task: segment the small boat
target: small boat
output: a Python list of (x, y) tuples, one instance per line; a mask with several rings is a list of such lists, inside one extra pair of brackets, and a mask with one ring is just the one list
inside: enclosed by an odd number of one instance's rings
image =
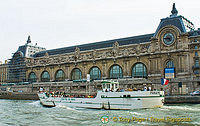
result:
[(132, 91), (128, 91), (120, 90), (119, 88), (119, 84), (118, 82), (110, 81), (103, 81), (102, 84), (102, 90), (97, 92), (97, 93), (96, 97), (85, 98), (65, 97), (55, 97), (49, 96), (48, 98), (45, 92), (39, 93), (38, 94), (40, 100), (43, 106), (50, 106), (55, 107), (53, 106), (60, 105), (70, 107), (87, 108), (94, 109), (98, 109), (119, 110), (128, 110), (132, 109), (149, 108), (162, 107), (164, 102), (164, 91)]
[(55, 107), (56, 106), (54, 101), (52, 100), (48, 100), (48, 98), (46, 94), (47, 93), (42, 92), (44, 93), (39, 93), (38, 95), (40, 100), (40, 104), (44, 106), (45, 107)]

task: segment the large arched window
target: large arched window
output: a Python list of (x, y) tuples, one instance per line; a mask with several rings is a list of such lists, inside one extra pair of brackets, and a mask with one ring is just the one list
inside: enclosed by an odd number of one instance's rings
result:
[(64, 81), (65, 79), (65, 74), (63, 70), (58, 70), (55, 75), (55, 81)]
[(132, 77), (139, 78), (146, 78), (147, 76), (147, 71), (146, 66), (142, 63), (137, 63), (133, 66), (132, 71)]
[(195, 59), (195, 65), (194, 63), (195, 67), (199, 67), (199, 59)]
[(44, 71), (41, 76), (41, 81), (44, 82), (49, 82), (50, 80), (50, 76), (48, 72), (46, 71)]
[(195, 52), (195, 57), (198, 57), (198, 52)]
[(169, 60), (166, 64), (166, 68), (173, 68), (174, 66), (174, 64), (172, 60)]
[(99, 68), (97, 67), (92, 67), (90, 71), (90, 79), (94, 80), (98, 80), (101, 79), (101, 72)]
[(28, 80), (30, 82), (37, 82), (37, 77), (35, 73), (33, 72), (32, 71), (29, 75)]
[(81, 80), (81, 78), (82, 74), (80, 69), (76, 68), (74, 70), (73, 68), (72, 75), (72, 80)]
[(122, 78), (123, 76), (122, 68), (118, 65), (113, 65), (110, 69), (109, 74), (110, 78), (117, 78), (115, 79), (119, 78)]

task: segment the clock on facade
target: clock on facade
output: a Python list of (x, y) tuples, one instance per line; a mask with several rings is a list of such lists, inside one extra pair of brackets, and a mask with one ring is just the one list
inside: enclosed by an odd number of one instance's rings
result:
[(169, 33), (165, 33), (163, 37), (163, 41), (166, 45), (170, 45), (174, 42), (175, 38), (174, 40), (174, 35), (172, 33), (168, 32)]

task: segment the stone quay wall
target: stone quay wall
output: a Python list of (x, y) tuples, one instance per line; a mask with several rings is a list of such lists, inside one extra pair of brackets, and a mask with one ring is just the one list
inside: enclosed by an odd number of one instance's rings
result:
[(182, 95), (184, 96), (165, 96), (165, 97), (164, 101), (165, 99), (165, 104), (176, 104), (187, 103), (200, 104), (200, 96), (186, 96)]
[(5, 99), (20, 100), (39, 100), (37, 93), (33, 93), (21, 92), (8, 92), (4, 91), (6, 92), (0, 92), (0, 99)]
[[(53, 91), (58, 91), (63, 92), (63, 91), (70, 94), (83, 95), (91, 95), (96, 94), (97, 90), (101, 90), (101, 81), (85, 82), (80, 82), (67, 81), (63, 82), (46, 82), (34, 83), (26, 85), (22, 85), (4, 86), (0, 86), (0, 99), (7, 99), (26, 100), (38, 100), (37, 92), (39, 91), (40, 87), (41, 87), (46, 91), (48, 92)], [(149, 87), (151, 87), (151, 90), (159, 90), (162, 88), (161, 84), (151, 83), (153, 82), (143, 79), (130, 80), (126, 79), (121, 79), (119, 80), (118, 80), (120, 84), (120, 88), (126, 89), (131, 88), (135, 88), (139, 90), (143, 90), (144, 86)], [(189, 92), (184, 94), (184, 96), (180, 96), (180, 94), (171, 94), (176, 96), (168, 96), (170, 92), (166, 92), (170, 90), (169, 89), (165, 92), (166, 94), (165, 99), (165, 103), (168, 104), (175, 103), (173, 104), (180, 103), (200, 103), (200, 96), (188, 96)], [(169, 86), (170, 87), (174, 85)]]

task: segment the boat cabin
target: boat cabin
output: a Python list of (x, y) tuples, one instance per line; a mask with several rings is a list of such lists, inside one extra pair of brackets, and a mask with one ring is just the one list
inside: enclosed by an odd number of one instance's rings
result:
[(102, 83), (102, 91), (105, 92), (111, 92), (109, 91), (113, 92), (117, 92), (115, 91), (119, 90), (119, 82), (111, 81), (104, 81), (100, 82)]

